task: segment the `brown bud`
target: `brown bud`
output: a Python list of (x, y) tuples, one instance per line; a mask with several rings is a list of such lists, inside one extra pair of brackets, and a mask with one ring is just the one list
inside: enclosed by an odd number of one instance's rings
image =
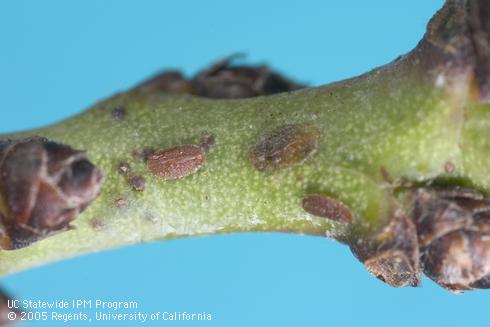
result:
[(394, 287), (413, 286), (418, 286), (420, 281), (419, 276), (419, 253), (416, 230), (412, 221), (405, 215), (401, 212), (396, 212), (395, 216), (387, 226), (380, 232), (369, 239), (351, 242), (351, 249), (356, 256), (362, 261), (369, 272), (379, 279)]
[(257, 170), (262, 171), (276, 170), (303, 163), (308, 157), (316, 151), (320, 134), (316, 128), (310, 126), (292, 125), (286, 125), (273, 130), (271, 133), (261, 137), (251, 149), (250, 154), (250, 159)]
[(304, 87), (301, 85), (293, 82), (268, 68), (267, 66), (252, 67), (248, 66), (236, 66), (232, 65), (234, 59), (240, 55), (232, 55), (217, 62), (211, 65), (199, 73), (193, 79), (187, 79), (178, 71), (166, 71), (142, 83), (135, 88), (137, 92), (145, 94), (156, 92), (164, 92), (178, 94), (191, 94), (211, 98), (233, 99), (238, 98), (244, 98), (290, 91)]
[(195, 94), (198, 95), (213, 98), (244, 98), (262, 95), (265, 95), (295, 90), (303, 87), (270, 70), (267, 66), (252, 67), (242, 66), (232, 66), (232, 61), (239, 56), (235, 55), (223, 59), (212, 65), (197, 75), (192, 82)]
[(190, 93), (192, 87), (190, 82), (186, 80), (180, 72), (176, 71), (165, 71), (145, 81), (135, 88), (138, 92), (145, 93), (150, 93), (158, 91), (166, 92), (171, 93)]
[(457, 291), (484, 288), (490, 288), (490, 205), (489, 200), (484, 198), (480, 193), (454, 187), (447, 189), (427, 188), (417, 190), (414, 194), (414, 217), (417, 227), (421, 249), (421, 263), (424, 273), (440, 285), (452, 291)]
[(404, 252), (396, 250), (388, 250), (374, 257), (367, 259), (364, 263), (367, 270), (373, 275), (382, 281), (394, 287), (414, 286), (418, 286), (419, 282), (418, 272), (417, 271)]
[(71, 228), (70, 222), (94, 200), (98, 194), (103, 178), (102, 174), (87, 158), (84, 152), (74, 150), (70, 147), (41, 138), (32, 138), (10, 141), (2, 148), (0, 162), (0, 205), (0, 217), (8, 238), (3, 243), (4, 248), (14, 249), (23, 247), (57, 232)]

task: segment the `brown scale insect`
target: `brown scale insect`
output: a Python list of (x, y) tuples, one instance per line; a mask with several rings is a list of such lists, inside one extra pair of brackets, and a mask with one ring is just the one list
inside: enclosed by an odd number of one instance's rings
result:
[(327, 218), (339, 222), (352, 222), (352, 211), (341, 202), (333, 198), (327, 196), (319, 195), (308, 195), (303, 198), (302, 205), (304, 210), (309, 213), (315, 216)]
[(269, 134), (260, 138), (256, 144), (252, 148), (250, 152), (250, 159), (255, 168), (259, 171), (270, 171), (289, 167), (290, 166), (303, 163), (310, 155), (314, 153), (318, 146), (319, 132), (316, 128), (298, 125), (287, 125), (276, 129)]
[(168, 149), (159, 151), (149, 157), (147, 163), (148, 168), (153, 175), (166, 180), (172, 180), (188, 176), (194, 173), (201, 168), (205, 160), (205, 155), (204, 151), (200, 146), (192, 144), (185, 145), (181, 145)]

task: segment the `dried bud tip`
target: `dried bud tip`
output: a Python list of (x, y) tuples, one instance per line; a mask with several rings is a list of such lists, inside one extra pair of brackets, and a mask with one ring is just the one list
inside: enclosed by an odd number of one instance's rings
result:
[(13, 249), (23, 247), (57, 232), (70, 229), (69, 223), (92, 202), (97, 196), (103, 181), (103, 175), (87, 158), (84, 152), (74, 150), (70, 147), (41, 138), (34, 137), (9, 142), (0, 153), (0, 215), (0, 219), (6, 231), (7, 240), (2, 240), (2, 244), (10, 244), (4, 247)]
[(366, 269), (374, 276), (393, 287), (413, 286), (414, 287), (419, 285), (419, 275), (417, 269), (412, 264), (404, 252), (395, 250), (391, 251), (387, 251), (379, 255), (369, 259), (364, 262)]
[(419, 275), (419, 253), (416, 230), (414, 225), (410, 219), (401, 212), (396, 212), (395, 216), (387, 226), (383, 230), (372, 237), (361, 242), (351, 242), (351, 249), (358, 258), (363, 261), (366, 268), (369, 272), (379, 279), (393, 287), (414, 286), (418, 286), (420, 281)]

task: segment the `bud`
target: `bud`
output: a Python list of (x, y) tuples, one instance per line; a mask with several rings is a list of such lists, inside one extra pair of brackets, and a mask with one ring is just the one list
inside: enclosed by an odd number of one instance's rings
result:
[(103, 180), (103, 175), (87, 158), (84, 152), (74, 150), (68, 146), (50, 141), (43, 138), (35, 137), (12, 141), (4, 141), (0, 143), (0, 219), (6, 235), (2, 238), (2, 247), (6, 249), (15, 249), (27, 246), (54, 233), (70, 229), (70, 222), (96, 198)]
[(180, 93), (189, 93), (193, 90), (190, 82), (186, 80), (184, 76), (178, 71), (166, 71), (157, 75), (142, 83), (135, 88), (138, 92), (147, 94), (158, 91), (162, 91), (179, 94)]
[(266, 66), (253, 67), (241, 66), (232, 66), (232, 61), (240, 55), (235, 55), (223, 59), (212, 65), (197, 75), (193, 80), (193, 90), (196, 95), (213, 98), (243, 98), (266, 95), (295, 90), (304, 87), (283, 77)]
[(234, 59), (242, 55), (232, 55), (221, 60), (211, 65), (203, 70), (191, 79), (187, 79), (178, 71), (165, 71), (136, 86), (135, 91), (142, 94), (150, 94), (156, 92), (164, 92), (174, 94), (190, 94), (210, 98), (232, 99), (241, 98), (245, 98), (291, 91), (305, 87), (286, 78), (264, 65), (256, 67), (232, 65)]
[(420, 281), (419, 276), (419, 253), (416, 230), (412, 221), (404, 214), (398, 210), (388, 225), (378, 233), (367, 239), (360, 239), (350, 243), (352, 252), (362, 261), (369, 272), (379, 279), (393, 287), (414, 286), (418, 286)]
[(455, 187), (450, 189), (424, 188), (415, 191), (413, 205), (414, 219), (417, 226), (421, 251), (421, 265), (424, 272), (427, 276), (448, 290), (455, 291), (490, 288), (490, 201), (477, 192)]

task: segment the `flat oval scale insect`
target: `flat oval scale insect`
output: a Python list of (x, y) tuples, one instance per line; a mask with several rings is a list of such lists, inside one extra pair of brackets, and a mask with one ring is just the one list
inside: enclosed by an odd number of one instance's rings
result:
[(180, 145), (172, 148), (159, 151), (150, 156), (147, 163), (148, 168), (153, 175), (166, 180), (172, 180), (188, 176), (194, 173), (202, 167), (205, 159), (205, 154), (203, 149), (197, 145), (189, 144), (187, 145)]
[(316, 151), (320, 134), (318, 130), (312, 126), (294, 125), (286, 125), (272, 131), (271, 133), (261, 137), (251, 149), (249, 156), (255, 168), (259, 171), (272, 171), (285, 168), (303, 163), (304, 161)]
[(314, 194), (312, 195), (308, 195), (303, 198), (302, 205), (304, 210), (312, 215), (325, 218), (330, 219), (334, 221), (347, 223), (352, 221), (352, 213), (349, 208), (345, 206), (342, 202), (330, 197), (321, 195)]

